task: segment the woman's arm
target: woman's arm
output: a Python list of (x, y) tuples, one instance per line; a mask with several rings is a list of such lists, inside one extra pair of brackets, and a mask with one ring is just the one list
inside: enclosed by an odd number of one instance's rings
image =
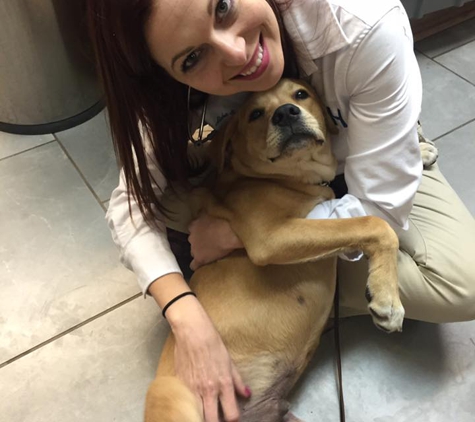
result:
[(371, 30), (355, 51), (347, 73), (346, 86), (349, 97), (348, 134), (347, 138), (349, 154), (345, 164), (345, 177), (348, 187), (348, 192), (358, 198), (367, 214), (379, 216), (386, 220), (396, 229), (407, 228), (407, 221), (422, 174), (422, 164), (417, 133), (417, 121), (420, 113), (422, 96), (422, 84), (419, 68), (413, 50), (413, 40), (410, 26), (406, 16), (402, 10), (395, 8), (381, 19)]
[(349, 195), (330, 204), (321, 204), (310, 213), (308, 218), (343, 218), (373, 215), (383, 218), (397, 231), (407, 228), (407, 221), (422, 174), (422, 165), (417, 133), (417, 121), (420, 113), (422, 94), (422, 86), (419, 68), (414, 54), (411, 29), (406, 15), (402, 9), (394, 8), (372, 27), (354, 51), (341, 84), (345, 87), (348, 98), (348, 107), (346, 140), (348, 148), (344, 171)]
[[(170, 248), (166, 235), (166, 229), (164, 223), (159, 223), (160, 230), (154, 230), (146, 223), (134, 198), (130, 200), (131, 208), (129, 214), (128, 193), (123, 171), (121, 171), (119, 184), (112, 194), (106, 217), (114, 241), (119, 250), (121, 262), (129, 269), (135, 273), (142, 291), (146, 294), (151, 283), (166, 274), (177, 273), (182, 274), (177, 262)], [(158, 169), (154, 171), (153, 177), (161, 185), (156, 187), (158, 193), (165, 188), (166, 183)]]

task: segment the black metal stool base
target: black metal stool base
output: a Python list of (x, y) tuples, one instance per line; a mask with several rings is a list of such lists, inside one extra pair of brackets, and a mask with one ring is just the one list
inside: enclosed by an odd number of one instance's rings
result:
[(35, 125), (20, 125), (0, 122), (0, 131), (13, 134), (24, 135), (41, 135), (59, 132), (75, 127), (87, 121), (97, 115), (105, 106), (104, 100), (100, 100), (90, 108), (79, 114), (63, 120), (50, 123)]

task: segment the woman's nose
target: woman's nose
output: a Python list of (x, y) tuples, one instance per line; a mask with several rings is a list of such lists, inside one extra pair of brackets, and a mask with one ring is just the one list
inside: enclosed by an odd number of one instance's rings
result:
[(241, 36), (236, 35), (231, 33), (221, 33), (216, 33), (215, 43), (215, 47), (220, 55), (224, 63), (229, 66), (235, 66), (244, 65), (247, 63), (246, 44), (245, 39)]

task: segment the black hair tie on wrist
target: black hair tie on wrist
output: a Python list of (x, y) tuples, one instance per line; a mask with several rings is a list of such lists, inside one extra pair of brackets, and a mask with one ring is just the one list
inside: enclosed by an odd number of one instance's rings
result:
[(196, 297), (196, 295), (195, 293), (191, 291), (188, 291), (181, 294), (180, 294), (168, 302), (163, 309), (162, 312), (163, 317), (166, 319), (166, 312), (170, 306), (176, 302), (180, 299), (188, 295), (192, 295)]

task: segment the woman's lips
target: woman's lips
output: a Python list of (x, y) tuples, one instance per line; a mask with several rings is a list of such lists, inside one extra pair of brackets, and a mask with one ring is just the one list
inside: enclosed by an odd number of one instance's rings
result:
[(262, 62), (263, 54), (263, 49), (261, 45), (259, 43), (258, 45), (258, 52), (257, 59), (255, 62), (255, 63), (249, 70), (241, 72), (240, 76), (249, 76), (253, 74), (258, 69)]
[(251, 62), (233, 79), (246, 80), (252, 80), (258, 78), (267, 68), (269, 64), (269, 53), (267, 48), (261, 35), (259, 42), (254, 53)]

